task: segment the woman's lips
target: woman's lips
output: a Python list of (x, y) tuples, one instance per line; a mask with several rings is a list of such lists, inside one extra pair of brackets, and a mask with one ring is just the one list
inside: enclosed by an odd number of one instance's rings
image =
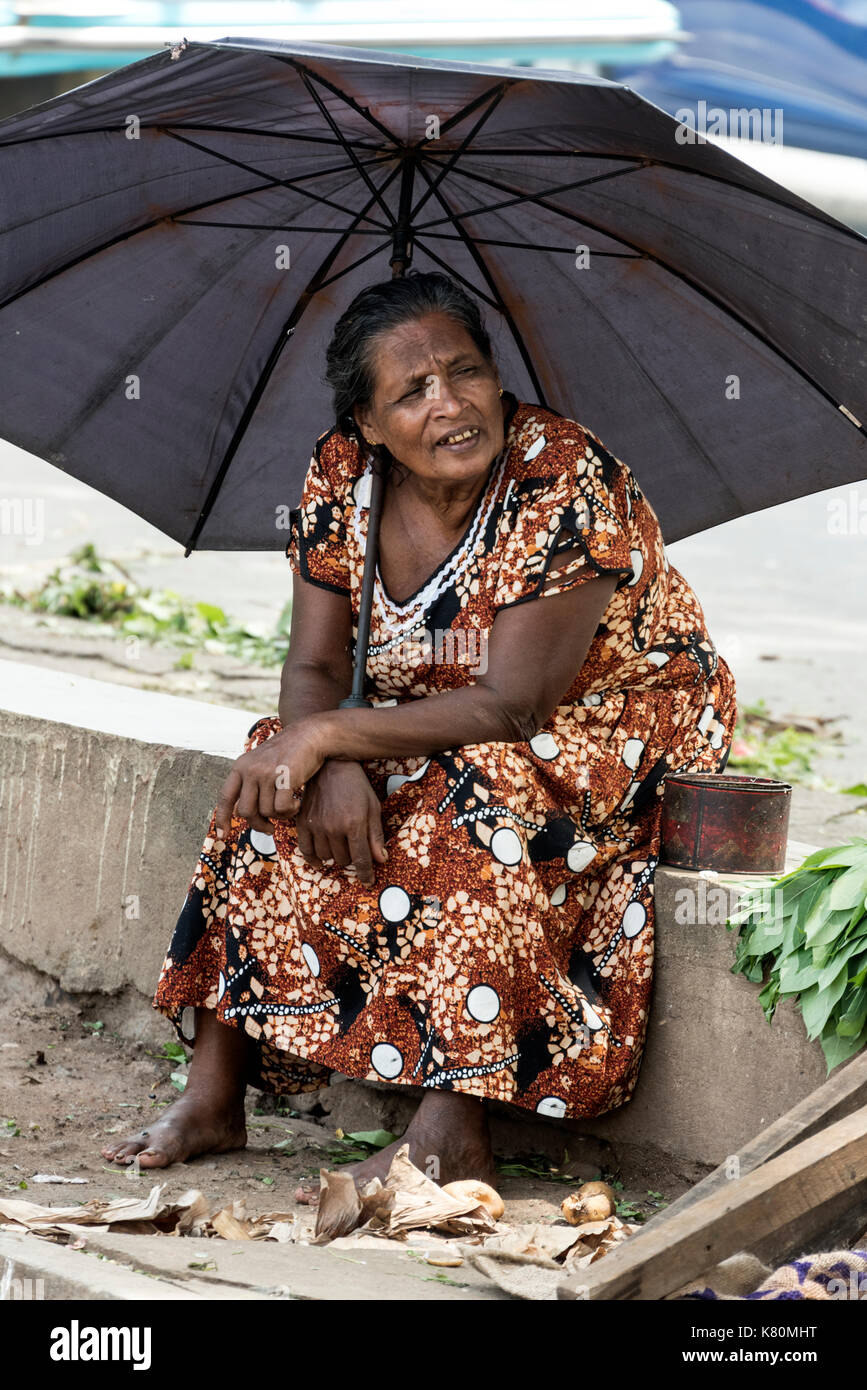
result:
[(466, 438), (455, 444), (440, 443), (435, 447), (447, 449), (452, 452), (459, 452), (468, 451), (478, 443), (481, 436), (480, 432), (477, 428), (475, 433), (468, 438)]

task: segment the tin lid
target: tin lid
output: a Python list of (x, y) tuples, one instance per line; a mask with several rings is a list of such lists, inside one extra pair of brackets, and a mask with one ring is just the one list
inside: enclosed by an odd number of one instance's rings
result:
[(682, 785), (717, 790), (762, 792), (791, 792), (792, 784), (764, 777), (746, 775), (719, 773), (684, 773), (682, 774), (667, 774), (664, 779), (666, 784), (673, 783)]

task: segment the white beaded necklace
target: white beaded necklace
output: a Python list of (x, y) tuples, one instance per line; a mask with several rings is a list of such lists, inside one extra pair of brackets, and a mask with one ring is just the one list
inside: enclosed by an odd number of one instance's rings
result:
[[(394, 636), (405, 635), (418, 627), (424, 615), (439, 597), (461, 574), (473, 553), (479, 535), (486, 527), (504, 472), (510, 450), (509, 445), (504, 445), (492, 472), (483, 504), (478, 506), (472, 527), (457, 552), (447, 558), (413, 599), (403, 604), (394, 603), (385, 592), (377, 564), (374, 583), (374, 593), (385, 628)], [(359, 545), (363, 563), (366, 553), (366, 527), (361, 526), (361, 510), (369, 507), (372, 478), (372, 454), (368, 454), (364, 471), (355, 487), (356, 501), (352, 516), (352, 527)]]

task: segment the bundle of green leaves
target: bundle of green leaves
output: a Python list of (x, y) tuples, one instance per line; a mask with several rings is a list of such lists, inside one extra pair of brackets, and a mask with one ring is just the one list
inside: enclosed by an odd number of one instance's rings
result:
[(764, 983), (759, 998), (769, 1024), (780, 999), (797, 999), (809, 1038), (820, 1039), (829, 1072), (867, 1045), (867, 839), (858, 836), (846, 844), (816, 851), (789, 873), (752, 885), (740, 898), (736, 909), (727, 920), (727, 929), (741, 926), (732, 973), (741, 973), (754, 983)]

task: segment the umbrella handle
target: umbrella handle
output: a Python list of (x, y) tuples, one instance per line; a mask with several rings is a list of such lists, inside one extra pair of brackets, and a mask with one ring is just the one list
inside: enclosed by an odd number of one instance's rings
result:
[(378, 557), (379, 528), (383, 502), (384, 478), (381, 472), (372, 471), (365, 555), (351, 694), (339, 703), (338, 708), (372, 708), (372, 702), (362, 694), (365, 676), (375, 574)]

